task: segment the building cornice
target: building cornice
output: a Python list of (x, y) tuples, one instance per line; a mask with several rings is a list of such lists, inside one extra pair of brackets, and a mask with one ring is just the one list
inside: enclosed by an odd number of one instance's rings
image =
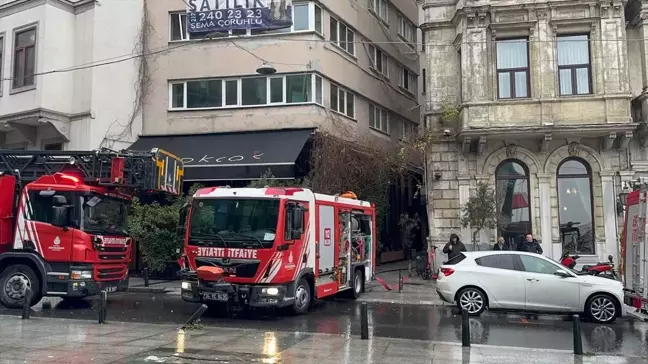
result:
[(74, 2), (67, 0), (16, 0), (0, 6), (0, 18), (8, 16), (40, 6), (45, 5), (51, 5), (63, 10), (67, 11), (73, 14), (77, 14), (83, 12), (92, 7), (99, 1), (95, 0), (82, 0)]

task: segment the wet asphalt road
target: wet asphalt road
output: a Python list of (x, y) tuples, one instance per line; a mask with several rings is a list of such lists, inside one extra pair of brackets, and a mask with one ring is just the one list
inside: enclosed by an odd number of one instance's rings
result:
[[(209, 312), (202, 318), (202, 325), (213, 327), (242, 327), (273, 331), (309, 332), (360, 336), (360, 305), (353, 301), (332, 300), (319, 302), (309, 314), (296, 317), (277, 316), (263, 312), (245, 313), (233, 318)], [(567, 317), (541, 315), (538, 320), (527, 320), (521, 315), (486, 313), (480, 317), (470, 319), (471, 343), (504, 346), (572, 350), (572, 324)], [(450, 342), (461, 342), (461, 317), (454, 315), (448, 307), (441, 307), (387, 304), (369, 304), (369, 322), (370, 336)], [(130, 293), (120, 293), (110, 296), (107, 313), (108, 321), (183, 324), (200, 305), (185, 303), (179, 296)], [(628, 355), (648, 356), (648, 323), (639, 322), (629, 319), (622, 319), (609, 326), (582, 322), (584, 351), (589, 352)], [(94, 299), (72, 302), (50, 299), (52, 303), (52, 309), (43, 309), (40, 304), (33, 309), (32, 315), (36, 317), (51, 317), (90, 320), (98, 320), (98, 301)], [(20, 310), (10, 310), (0, 306), (0, 315), (21, 315)]]

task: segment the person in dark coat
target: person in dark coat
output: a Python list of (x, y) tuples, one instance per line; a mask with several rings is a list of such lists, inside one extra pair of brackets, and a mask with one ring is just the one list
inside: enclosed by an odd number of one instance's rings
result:
[(538, 241), (534, 238), (532, 234), (527, 234), (526, 237), (525, 241), (521, 244), (521, 249), (518, 249), (521, 251), (534, 253), (539, 254), (543, 254), (543, 250), (541, 246)]
[(442, 252), (448, 255), (448, 260), (452, 259), (461, 253), (467, 251), (464, 244), (460, 240), (457, 234), (452, 233), (450, 239), (450, 241), (445, 245)]
[(509, 250), (508, 244), (506, 244), (505, 240), (503, 237), (499, 237), (493, 247), (493, 250), (497, 251), (508, 250)]

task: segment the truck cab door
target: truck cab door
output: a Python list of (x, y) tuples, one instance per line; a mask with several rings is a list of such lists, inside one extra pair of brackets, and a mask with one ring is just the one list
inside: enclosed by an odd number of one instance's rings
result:
[[(50, 190), (46, 191), (28, 191), (23, 197), (22, 210), (18, 219), (17, 234), (21, 240), (24, 249), (29, 249), (37, 251), (49, 262), (70, 262), (72, 252), (73, 228), (73, 223), (71, 219), (74, 209), (73, 193), (60, 193)], [(56, 210), (58, 210), (58, 222), (57, 215)]]
[(308, 204), (290, 200), (286, 202), (286, 212), (284, 228), (284, 239), (287, 244), (287, 249), (282, 252), (281, 257), (281, 267), (277, 275), (276, 280), (280, 282), (291, 281), (295, 279), (301, 270), (306, 267), (310, 256), (313, 252), (309, 251), (308, 243), (311, 238), (309, 232), (309, 217)]

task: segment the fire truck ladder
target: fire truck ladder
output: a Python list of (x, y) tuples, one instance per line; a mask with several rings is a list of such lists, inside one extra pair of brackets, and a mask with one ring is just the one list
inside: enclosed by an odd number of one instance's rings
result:
[(158, 168), (157, 149), (148, 152), (128, 151), (119, 152), (103, 148), (105, 149), (90, 151), (30, 151), (0, 150), (0, 174), (6, 174), (16, 176), (18, 184), (23, 185), (33, 181), (42, 176), (72, 170), (81, 172), (84, 182), (89, 184), (130, 188), (145, 190), (154, 190), (160, 174)]

